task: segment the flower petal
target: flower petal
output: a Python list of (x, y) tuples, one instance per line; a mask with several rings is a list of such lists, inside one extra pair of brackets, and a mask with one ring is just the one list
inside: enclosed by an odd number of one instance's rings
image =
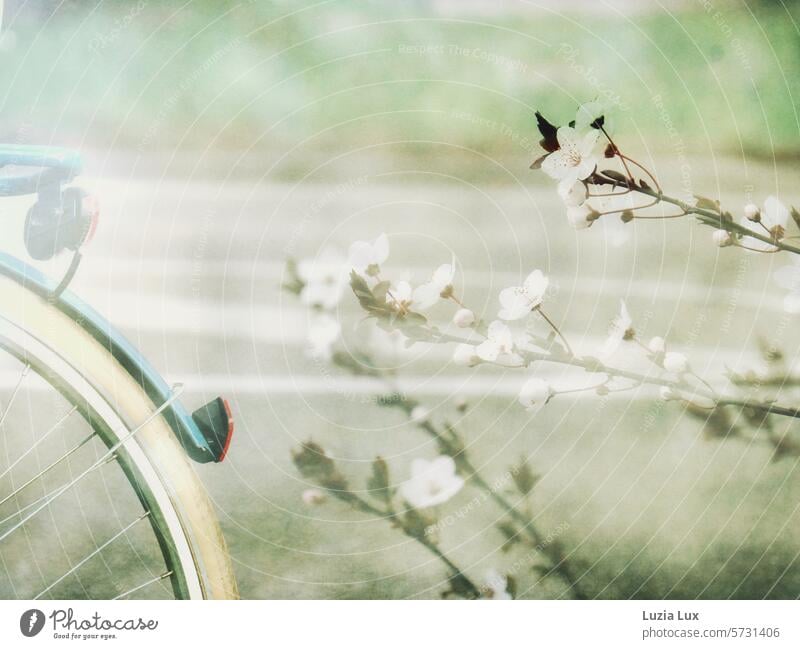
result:
[(783, 307), (785, 312), (791, 314), (800, 314), (800, 293), (796, 292), (789, 292), (784, 298), (783, 303)]
[(425, 309), (431, 307), (439, 301), (440, 297), (441, 289), (437, 287), (434, 283), (427, 283), (421, 285), (414, 290), (413, 295), (413, 301), (417, 309)]
[(352, 267), (358, 269), (364, 268), (368, 266), (372, 263), (373, 253), (372, 255), (373, 248), (369, 243), (362, 241), (356, 241), (349, 247), (349, 262)]
[(456, 467), (454, 459), (448, 455), (441, 455), (430, 462), (429, 475), (434, 475), (438, 478), (450, 478), (455, 476)]
[(541, 298), (547, 289), (549, 282), (548, 278), (544, 275), (542, 271), (537, 269), (530, 273), (524, 281), (524, 288), (527, 293), (530, 300), (534, 302), (536, 297)]
[(764, 203), (764, 210), (762, 214), (762, 220), (769, 230), (776, 225), (786, 226), (790, 215), (788, 210), (785, 205), (778, 200), (775, 196), (769, 196)]
[(507, 321), (521, 319), (530, 313), (531, 309), (531, 304), (524, 290), (520, 287), (511, 287), (502, 290), (499, 295), (499, 300), (502, 307), (503, 307), (498, 315), (501, 319)]
[(574, 168), (571, 164), (568, 155), (563, 151), (559, 149), (546, 157), (541, 165), (541, 169), (549, 176), (554, 179), (559, 180), (564, 179), (570, 172)]
[(575, 129), (568, 126), (558, 128), (557, 133), (557, 137), (559, 144), (562, 148), (579, 147), (581, 140), (580, 133)]
[(499, 352), (499, 348), (497, 344), (491, 340), (487, 340), (478, 345), (475, 349), (475, 352), (479, 358), (486, 361), (493, 362), (498, 358)]

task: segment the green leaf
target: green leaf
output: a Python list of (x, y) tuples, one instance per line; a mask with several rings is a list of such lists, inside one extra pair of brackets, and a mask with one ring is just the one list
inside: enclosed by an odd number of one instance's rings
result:
[(471, 599), (475, 597), (475, 593), (468, 580), (465, 576), (460, 573), (452, 573), (449, 579), (449, 586), (450, 590), (444, 593), (443, 596), (453, 595), (468, 599)]
[(409, 506), (402, 520), (402, 526), (405, 533), (415, 539), (426, 541), (431, 541), (432, 526), (435, 522), (435, 520), (416, 509)]
[(533, 170), (537, 170), (540, 169), (542, 164), (545, 159), (549, 154), (546, 154), (539, 157), (535, 160), (531, 164), (529, 168)]
[(714, 200), (703, 196), (695, 195), (696, 202), (695, 206), (699, 208), (713, 211), (718, 213), (721, 211), (720, 204), (719, 200)]
[(627, 185), (628, 181), (627, 177), (623, 174), (615, 170), (608, 169), (606, 170), (602, 170), (601, 174), (617, 182)]
[(511, 467), (511, 473), (512, 479), (519, 492), (523, 495), (528, 495), (533, 489), (536, 484), (539, 480), (539, 476), (534, 473), (526, 459), (522, 458), (519, 463)]
[(292, 451), (292, 460), (302, 476), (319, 484), (332, 492), (336, 496), (341, 498), (349, 493), (346, 479), (338, 471), (333, 460), (329, 457), (321, 446), (310, 440), (301, 444), (300, 449)]
[(517, 593), (517, 583), (515, 578), (511, 574), (505, 575), (507, 583), (506, 589), (508, 593), (512, 599), (516, 599)]
[(387, 295), (390, 287), (390, 281), (382, 281), (375, 286), (372, 290), (373, 298), (378, 302), (386, 302)]
[(389, 485), (389, 468), (387, 463), (382, 457), (377, 456), (372, 464), (372, 473), (367, 482), (367, 487), (370, 491), (373, 497), (388, 504), (391, 500), (392, 492)]
[(286, 280), (282, 285), (283, 290), (298, 296), (305, 286), (305, 282), (300, 277), (298, 271), (296, 259), (289, 257), (286, 261), (285, 274), (287, 278)]
[(518, 528), (510, 521), (502, 521), (496, 525), (496, 526), (503, 536), (504, 536), (505, 540), (501, 548), (502, 552), (508, 552), (515, 545), (521, 542), (521, 540)]
[(794, 206), (790, 206), (790, 213), (793, 220), (797, 227), (800, 228), (800, 211), (798, 211)]

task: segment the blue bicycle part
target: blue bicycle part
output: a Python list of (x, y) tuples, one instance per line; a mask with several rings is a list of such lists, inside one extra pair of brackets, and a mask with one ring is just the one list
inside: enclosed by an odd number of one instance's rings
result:
[[(87, 332), (113, 354), (115, 358), (142, 387), (154, 403), (163, 403), (169, 398), (170, 388), (143, 356), (103, 317), (65, 288), (80, 259), (79, 249), (92, 225), (85, 220), (87, 215), (96, 217), (92, 210), (84, 207), (85, 193), (75, 187), (62, 188), (63, 184), (71, 182), (81, 169), (81, 157), (76, 153), (62, 149), (30, 146), (0, 145), (0, 167), (9, 165), (38, 168), (34, 173), (0, 178), (0, 196), (38, 195), (37, 203), (30, 209), (26, 223), (26, 245), (35, 259), (47, 259), (66, 247), (75, 250), (74, 260), (64, 280), (56, 283), (38, 271), (10, 255), (0, 253), (0, 272), (52, 302), (61, 311), (82, 325)], [(201, 463), (222, 461), (227, 453), (233, 431), (233, 421), (227, 402), (218, 397), (190, 415), (179, 402), (174, 402), (163, 414), (190, 458)]]

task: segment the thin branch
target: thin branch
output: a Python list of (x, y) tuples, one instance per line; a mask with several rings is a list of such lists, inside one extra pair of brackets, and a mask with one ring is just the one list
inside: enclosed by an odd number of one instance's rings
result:
[[(713, 227), (755, 239), (774, 247), (780, 250), (800, 255), (800, 247), (790, 244), (783, 240), (754, 231), (734, 221), (726, 219), (719, 213), (712, 210), (691, 205), (677, 198), (672, 197), (648, 188), (634, 185), (630, 188), (639, 193), (653, 197), (676, 206), (688, 214), (692, 214), (696, 216), (704, 223)], [(756, 251), (760, 252), (771, 252), (769, 251)]]
[(406, 536), (415, 540), (427, 549), (442, 562), (469, 592), (470, 597), (477, 599), (481, 597), (481, 591), (451, 559), (441, 549), (438, 545), (424, 535), (414, 533), (405, 525), (403, 520), (390, 504), (385, 512), (376, 507), (353, 492), (333, 489), (327, 489), (333, 496), (348, 503), (354, 507), (372, 515), (389, 520), (403, 531)]
[[(729, 397), (719, 397), (706, 389), (698, 389), (683, 381), (678, 381), (615, 367), (607, 365), (595, 357), (587, 356), (583, 357), (569, 354), (543, 353), (524, 350), (519, 350), (520, 354), (526, 362), (526, 366), (534, 362), (548, 362), (578, 367), (593, 373), (602, 373), (619, 378), (626, 378), (644, 384), (669, 387), (680, 392), (690, 391), (713, 401), (720, 406), (736, 406), (764, 413), (800, 418), (800, 409), (796, 408), (780, 406), (774, 403)], [(435, 342), (451, 342), (473, 344), (473, 341), (441, 332), (430, 331), (431, 340)]]
[[(550, 573), (557, 574), (568, 584), (575, 600), (587, 598), (579, 586), (570, 566), (567, 562), (559, 544), (554, 541), (547, 542), (546, 538), (536, 527), (531, 518), (519, 510), (506, 498), (489, 484), (470, 460), (464, 447), (459, 439), (457, 444), (428, 421), (417, 422), (418, 427), (433, 437), (444, 451), (451, 455), (466, 475), (466, 479), (494, 500), (515, 522), (521, 526), (534, 548), (545, 556), (551, 563)], [(401, 398), (389, 400), (391, 404), (400, 407), (409, 417), (417, 405), (416, 401)], [(396, 393), (387, 377), (382, 377)], [(453, 428), (448, 429), (455, 435)]]

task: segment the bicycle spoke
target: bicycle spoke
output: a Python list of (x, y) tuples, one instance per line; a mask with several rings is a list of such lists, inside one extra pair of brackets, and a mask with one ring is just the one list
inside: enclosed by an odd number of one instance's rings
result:
[(69, 411), (60, 419), (46, 432), (26, 451), (19, 457), (2, 473), (0, 473), (0, 479), (4, 478), (13, 468), (34, 450), (44, 441), (49, 437), (49, 435), (59, 428), (61, 424), (69, 418), (73, 413), (77, 411), (77, 406), (73, 406), (71, 410)]
[(24, 380), (30, 369), (30, 365), (26, 364), (23, 369), (10, 397), (9, 401), (0, 417), (0, 426), (3, 425), (7, 416), (10, 411)]
[[(65, 485), (62, 485), (47, 493), (31, 503), (22, 507), (22, 508), (0, 520), (0, 525), (5, 523), (40, 503), (63, 487)], [(100, 468), (105, 465), (116, 460), (118, 456), (114, 455), (105, 460), (102, 464), (96, 466), (95, 470)]]
[(101, 464), (105, 462), (109, 456), (114, 454), (114, 452), (157, 417), (175, 401), (179, 397), (183, 390), (183, 384), (176, 384), (173, 388), (173, 393), (166, 401), (140, 424), (125, 436), (119, 438), (118, 442), (109, 448), (108, 452), (98, 460), (98, 461), (61, 488), (37, 508), (0, 536), (0, 541), (2, 541), (15, 531), (21, 527), (45, 508), (52, 502), (82, 479)]
[(138, 523), (149, 516), (150, 512), (145, 512), (97, 548), (88, 555), (37, 595), (32, 599), (38, 599), (44, 594), (53, 588), (67, 577), (73, 573), (117, 539), (126, 533)]
[(27, 481), (22, 485), (0, 500), (0, 507), (9, 500), (22, 491), (28, 486), (44, 475), (64, 460), (76, 452), (87, 443), (94, 438), (95, 434), (94, 432), (83, 439), (71, 449), (55, 460), (49, 465)]
[(156, 583), (172, 575), (174, 571), (169, 571), (159, 576), (149, 580), (138, 586), (125, 592), (115, 597), (111, 601), (121, 599), (154, 583)]

